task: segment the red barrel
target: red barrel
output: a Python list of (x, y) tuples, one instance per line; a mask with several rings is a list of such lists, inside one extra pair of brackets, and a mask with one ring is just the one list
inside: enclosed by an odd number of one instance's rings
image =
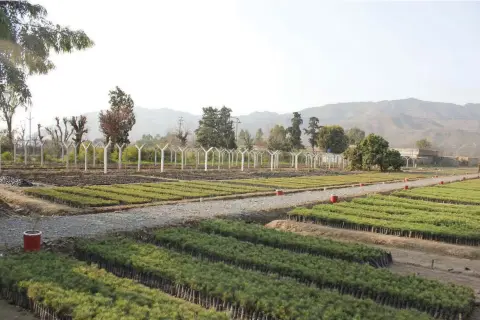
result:
[(404, 188), (406, 190), (410, 189), (409, 188), (408, 185), (405, 185)]
[(440, 184), (443, 185), (444, 183), (444, 181), (440, 181)]
[(23, 235), (24, 243), (24, 251), (27, 252), (35, 251), (39, 251), (41, 247), (41, 240), (42, 232), (40, 231), (25, 231)]
[(330, 202), (333, 203), (337, 203), (338, 201), (338, 197), (337, 195), (333, 195), (333, 193), (330, 197)]
[(281, 196), (284, 195), (284, 191), (282, 190), (276, 190), (276, 194), (277, 196)]

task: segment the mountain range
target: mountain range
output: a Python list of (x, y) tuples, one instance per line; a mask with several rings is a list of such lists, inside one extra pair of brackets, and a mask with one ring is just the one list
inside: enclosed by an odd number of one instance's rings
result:
[[(471, 156), (480, 155), (480, 104), (473, 104), (459, 105), (451, 103), (433, 102), (411, 98), (399, 100), (389, 100), (374, 102), (355, 102), (331, 104), (299, 110), (306, 128), (309, 118), (314, 116), (320, 119), (320, 125), (329, 125), (338, 124), (347, 129), (353, 127), (359, 127), (367, 133), (375, 133), (381, 135), (387, 139), (392, 147), (414, 147), (416, 141), (425, 137), (433, 143), (434, 148), (446, 154)], [(140, 139), (143, 134), (163, 135), (177, 127), (179, 117), (183, 118), (185, 127), (191, 131), (197, 128), (200, 116), (167, 108), (157, 109), (149, 109), (141, 107), (135, 107), (136, 123), (130, 135), (132, 141)], [(258, 128), (262, 128), (266, 137), (271, 128), (278, 124), (289, 126), (292, 113), (282, 114), (271, 112), (254, 112), (248, 115), (238, 116), (240, 122), (237, 128), (248, 130), (254, 135)], [(87, 113), (89, 131), (88, 138), (93, 139), (101, 137), (98, 127), (98, 112)]]

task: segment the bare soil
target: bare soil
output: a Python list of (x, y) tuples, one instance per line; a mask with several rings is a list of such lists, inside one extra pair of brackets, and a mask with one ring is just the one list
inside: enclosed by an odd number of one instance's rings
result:
[(4, 170), (2, 174), (29, 181), (35, 184), (61, 186), (103, 185), (137, 183), (143, 183), (169, 181), (159, 177), (145, 176), (133, 173), (129, 173), (122, 171), (104, 174), (102, 171), (90, 171), (86, 172), (77, 170), (67, 171), (62, 170), (58, 171), (46, 170)]
[(35, 320), (36, 318), (28, 311), (22, 309), (16, 306), (9, 304), (8, 302), (4, 300), (0, 300), (0, 319), (5, 320)]
[(9, 187), (1, 188), (0, 186), (0, 215), (9, 215), (13, 214), (22, 215), (29, 215), (34, 214), (44, 216), (71, 215), (79, 214), (81, 210), (64, 205), (55, 203), (40, 199), (27, 196), (20, 192), (19, 191), (23, 188), (17, 187)]

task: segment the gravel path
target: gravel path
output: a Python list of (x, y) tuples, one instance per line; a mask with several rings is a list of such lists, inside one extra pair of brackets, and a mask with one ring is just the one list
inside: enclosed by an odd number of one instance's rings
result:
[[(177, 223), (196, 218), (210, 218), (216, 216), (239, 216), (266, 211), (283, 210), (297, 206), (328, 200), (332, 191), (340, 197), (360, 196), (369, 193), (390, 191), (403, 188), (404, 182), (399, 183), (379, 184), (362, 187), (353, 187), (333, 190), (302, 192), (278, 197), (274, 196), (218, 201), (197, 202), (131, 209), (126, 211), (75, 216), (45, 217), (40, 221), (38, 227), (43, 233), (43, 240), (47, 241), (65, 237), (90, 236), (113, 231), (135, 230), (147, 227), (154, 227)], [(0, 217), (0, 247), (5, 245), (9, 247), (22, 245), (23, 231), (30, 229), (33, 221), (28, 217), (12, 216), (10, 217)], [(416, 181), (408, 182), (409, 187), (417, 187), (438, 184), (441, 180), (448, 182), (461, 180), (464, 176), (468, 178), (478, 177), (477, 173), (471, 175), (453, 176), (438, 178), (430, 178)]]

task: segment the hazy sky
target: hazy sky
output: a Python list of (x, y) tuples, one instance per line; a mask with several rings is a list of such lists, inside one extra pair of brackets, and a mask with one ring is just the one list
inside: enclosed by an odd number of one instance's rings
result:
[(413, 97), (428, 100), (462, 103), (480, 101), (480, 3), (402, 2), (353, 2), (338, 4), (304, 0), (291, 1), (271, 0), (200, 0), (183, 1), (145, 0), (31, 0), (45, 6), (54, 22), (82, 29), (96, 42), (96, 46), (86, 51), (54, 57), (57, 69), (46, 76), (33, 77), (29, 81), (33, 96), (33, 121), (47, 123), (56, 115), (73, 115), (108, 108), (108, 91), (117, 85), (132, 95), (136, 105), (149, 108), (171, 108), (199, 114), (204, 106), (229, 106), (237, 114), (266, 110), (280, 112), (288, 112), (335, 102), (395, 99)]

